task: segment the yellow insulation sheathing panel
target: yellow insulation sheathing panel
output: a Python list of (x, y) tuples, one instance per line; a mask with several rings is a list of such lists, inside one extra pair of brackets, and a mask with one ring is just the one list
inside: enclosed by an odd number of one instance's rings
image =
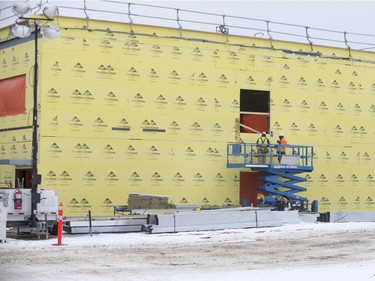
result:
[[(84, 28), (86, 21), (61, 18), (62, 36), (52, 41), (41, 39), (39, 100), (40, 106), (40, 139), (39, 172), (43, 175), (42, 188), (56, 189), (68, 215), (86, 215), (90, 209), (95, 215), (112, 215), (114, 205), (126, 205), (129, 193), (146, 193), (167, 195), (173, 204), (208, 205), (239, 204), (239, 170), (226, 168), (226, 144), (236, 140), (235, 119), (240, 117), (240, 89), (270, 91), (270, 130), (275, 134), (270, 142), (275, 143), (279, 133), (284, 132), (289, 144), (314, 145), (314, 171), (301, 175), (307, 179), (303, 184), (308, 190), (300, 195), (319, 201), (319, 211), (356, 210), (375, 210), (373, 190), (375, 176), (372, 168), (375, 107), (374, 69), (370, 63), (339, 58), (348, 56), (348, 50), (314, 46), (313, 52), (320, 52), (322, 56), (304, 55), (281, 51), (286, 50), (312, 52), (309, 45), (274, 41), (272, 49), (269, 40), (189, 31), (147, 26), (131, 26), (117, 23), (89, 21), (89, 29)], [(18, 132), (1, 132), (1, 159), (30, 159), (30, 133)], [(4, 51), (7, 69), (0, 72), (2, 78), (28, 72), (33, 62), (11, 64), (13, 56), (21, 62), (31, 47), (28, 43)], [(1, 125), (31, 123), (26, 114), (21, 116), (0, 118)], [(374, 60), (373, 53), (353, 52), (359, 59)], [(240, 134), (244, 142), (254, 142), (258, 136), (253, 134)], [(31, 108), (32, 87), (27, 87), (27, 111)]]
[[(90, 202), (96, 202), (91, 208), (97, 212), (101, 212), (94, 207), (108, 198), (107, 192), (113, 193), (115, 191), (120, 196), (112, 196), (108, 199), (114, 204), (119, 205), (127, 204), (125, 199), (128, 193), (140, 193), (167, 194), (175, 204), (197, 204), (203, 200), (208, 204), (236, 204), (238, 188), (234, 180), (233, 172), (225, 167), (226, 151), (225, 143), (215, 142), (211, 143), (155, 140), (130, 140), (83, 138), (78, 143), (74, 138), (58, 137), (54, 138), (45, 138), (41, 145), (44, 149), (40, 152), (42, 158), (50, 159), (48, 166), (40, 165), (40, 170), (47, 171), (43, 176), (43, 185), (58, 190), (66, 203), (82, 195), (82, 189), (91, 193), (84, 198)], [(206, 169), (214, 165), (215, 169)], [(98, 195), (93, 197), (92, 192)], [(83, 205), (80, 209), (85, 210)]]
[[(0, 80), (22, 75), (26, 75), (25, 113), (13, 116), (4, 116), (0, 118), (0, 128), (5, 130), (0, 133), (1, 138), (0, 153), (2, 159), (18, 159), (20, 156), (22, 160), (26, 150), (30, 153), (32, 152), (28, 148), (28, 144), (26, 144), (26, 149), (23, 143), (31, 140), (31, 129), (19, 129), (24, 127), (31, 126), (32, 123), (33, 89), (32, 85), (33, 81), (33, 77), (32, 73), (34, 62), (33, 41), (30, 41), (23, 44), (23, 48), (8, 48), (2, 51), (1, 57)], [(14, 128), (18, 131), (10, 131), (9, 128)]]
[(15, 186), (15, 166), (13, 165), (0, 165), (0, 185), (3, 187), (10, 188), (14, 188)]

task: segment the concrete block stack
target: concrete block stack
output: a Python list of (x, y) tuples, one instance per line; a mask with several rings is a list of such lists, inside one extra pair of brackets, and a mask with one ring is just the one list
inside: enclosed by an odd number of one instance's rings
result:
[(128, 201), (128, 208), (132, 210), (135, 209), (174, 209), (177, 207), (173, 204), (168, 203), (169, 197), (167, 196), (157, 195), (145, 194), (131, 193), (133, 194), (129, 194)]

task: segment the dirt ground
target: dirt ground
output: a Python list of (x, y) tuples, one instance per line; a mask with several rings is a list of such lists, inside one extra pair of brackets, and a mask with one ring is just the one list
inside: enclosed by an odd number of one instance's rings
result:
[[(124, 271), (128, 277), (133, 277), (151, 274), (155, 276), (163, 276), (166, 272), (176, 274), (183, 274), (206, 271), (251, 270), (274, 268), (285, 268), (326, 264), (338, 264), (365, 261), (375, 261), (375, 229), (357, 230), (343, 230), (332, 233), (325, 233), (303, 230), (298, 236), (298, 228), (296, 234), (277, 236), (277, 229), (273, 230), (276, 235), (262, 237), (263, 229), (256, 229), (255, 235), (247, 237), (233, 235), (226, 237), (226, 231), (222, 232), (223, 239), (212, 240), (209, 232), (199, 232), (192, 234), (198, 236), (194, 243), (174, 241), (161, 243), (125, 243), (105, 245), (81, 245), (65, 247), (51, 247), (50, 243), (41, 246), (34, 242), (36, 246), (32, 247), (1, 247), (0, 268), (2, 273), (0, 280), (28, 280), (27, 276), (34, 275), (40, 278), (31, 280), (68, 280), (63, 276), (83, 276), (82, 280), (105, 280), (109, 275), (118, 280), (132, 280), (124, 278)], [(173, 234), (160, 234), (161, 238), (175, 235)], [(84, 279), (90, 275), (95, 279)], [(51, 279), (51, 271), (54, 277)], [(145, 278), (144, 280), (154, 280)]]

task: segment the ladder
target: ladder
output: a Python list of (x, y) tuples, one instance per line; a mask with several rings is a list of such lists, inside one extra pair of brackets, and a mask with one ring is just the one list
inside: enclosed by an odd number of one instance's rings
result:
[(259, 178), (265, 185), (256, 188), (266, 194), (262, 204), (268, 206), (276, 206), (277, 202), (281, 199), (289, 201), (303, 201), (303, 209), (307, 210), (309, 201), (308, 198), (299, 196), (298, 193), (306, 191), (306, 188), (297, 184), (306, 181), (306, 178), (297, 176), (299, 174), (313, 171), (313, 160), (314, 152), (312, 146), (294, 145), (286, 145), (286, 154), (280, 154), (281, 149), (279, 144), (272, 144), (268, 145), (267, 153), (260, 153), (259, 146), (255, 143), (233, 143), (227, 145), (227, 168), (249, 168), (253, 171), (265, 173), (267, 175)]

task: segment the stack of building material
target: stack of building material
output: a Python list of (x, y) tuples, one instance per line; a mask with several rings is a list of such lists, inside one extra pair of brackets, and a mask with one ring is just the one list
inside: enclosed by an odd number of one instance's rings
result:
[(133, 194), (129, 194), (128, 201), (128, 208), (132, 210), (137, 209), (174, 209), (177, 207), (173, 204), (168, 203), (169, 197), (167, 196), (157, 195), (145, 194), (131, 193)]
[(143, 231), (145, 223), (147, 222), (147, 216), (129, 216), (115, 219), (104, 219), (96, 218), (90, 222), (89, 220), (73, 220), (65, 222), (64, 225), (63, 230), (70, 234), (77, 234), (100, 233), (114, 233), (135, 232), (139, 232)]
[(196, 212), (178, 212), (171, 214), (166, 214), (148, 215), (148, 224), (145, 228), (146, 232), (153, 233), (178, 232), (189, 231), (215, 230), (224, 229), (249, 228), (266, 227), (282, 226), (280, 225), (303, 223), (307, 220), (315, 222), (319, 214), (311, 213), (310, 217), (306, 215), (300, 217), (300, 213), (296, 210), (290, 211), (274, 211), (267, 209), (260, 209), (245, 207), (241, 208), (236, 208), (216, 210), (208, 210)]
[(367, 211), (340, 211), (336, 212), (332, 212), (322, 213), (320, 214), (323, 218), (322, 222), (371, 222), (375, 222), (375, 212)]

